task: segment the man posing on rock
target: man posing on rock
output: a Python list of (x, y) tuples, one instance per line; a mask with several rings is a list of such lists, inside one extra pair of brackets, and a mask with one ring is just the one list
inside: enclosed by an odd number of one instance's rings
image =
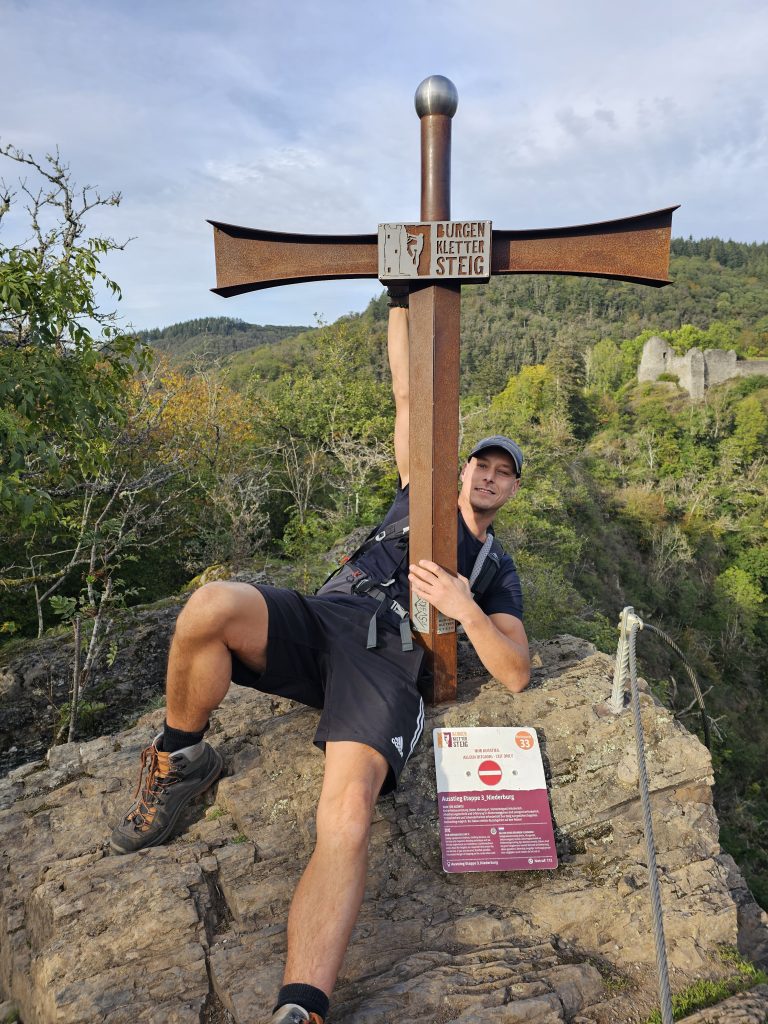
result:
[(291, 590), (236, 582), (211, 582), (194, 593), (179, 616), (169, 655), (165, 729), (142, 754), (143, 778), (139, 796), (111, 836), (115, 853), (128, 853), (167, 841), (184, 806), (219, 778), (223, 758), (203, 739), (211, 712), (220, 705), (232, 681), (322, 709), (314, 743), (326, 752), (324, 779), (318, 805), (316, 847), (295, 892), (289, 914), (287, 963), (272, 1024), (322, 1023), (364, 894), (371, 815), (378, 796), (392, 791), (423, 730), (424, 708), (419, 688), (424, 650), (412, 643), (407, 616), (408, 588), (462, 625), (487, 670), (512, 692), (522, 691), (529, 682), (529, 657), (519, 580), (511, 558), (497, 551), (489, 584), (487, 571), (482, 594), (471, 592), (469, 579), (483, 549), (488, 554), (487, 532), (498, 509), (518, 491), (523, 455), (516, 443), (503, 436), (487, 438), (475, 446), (462, 472), (458, 506), (458, 577), (427, 560), (407, 566), (407, 538), (402, 521), (407, 516), (409, 471), (408, 310), (393, 297), (389, 316), (388, 347), (396, 404), (395, 451), (400, 480), (396, 498), (376, 537), (315, 596), (307, 598)]

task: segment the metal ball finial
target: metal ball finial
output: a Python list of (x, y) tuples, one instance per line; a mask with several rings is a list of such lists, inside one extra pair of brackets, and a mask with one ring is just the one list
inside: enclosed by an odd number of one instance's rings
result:
[(446, 77), (439, 75), (433, 75), (423, 80), (415, 92), (415, 108), (420, 119), (429, 114), (440, 114), (454, 117), (458, 104), (458, 93), (454, 84)]

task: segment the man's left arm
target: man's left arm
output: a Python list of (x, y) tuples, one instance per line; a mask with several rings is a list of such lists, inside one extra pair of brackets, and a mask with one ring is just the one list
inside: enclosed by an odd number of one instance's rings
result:
[(412, 564), (409, 568), (409, 577), (414, 593), (423, 598), (445, 615), (460, 622), (486, 669), (510, 691), (519, 692), (528, 685), (530, 678), (530, 660), (527, 636), (522, 621), (515, 616), (507, 613), (486, 614), (475, 602), (466, 577), (459, 575), (455, 577), (430, 560), (421, 560), (417, 566)]

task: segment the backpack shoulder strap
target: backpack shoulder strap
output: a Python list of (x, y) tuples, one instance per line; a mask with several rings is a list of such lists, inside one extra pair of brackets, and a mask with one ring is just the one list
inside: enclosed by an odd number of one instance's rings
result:
[(482, 597), (488, 590), (501, 569), (501, 560), (504, 554), (504, 548), (489, 529), (487, 538), (476, 559), (470, 578), (470, 587), (476, 599)]
[(316, 594), (326, 586), (347, 564), (352, 563), (376, 544), (389, 540), (406, 541), (409, 534), (409, 517), (405, 517), (383, 527), (377, 526), (372, 529), (361, 544), (350, 555), (345, 557), (342, 563), (331, 572), (326, 579), (315, 592)]
[(409, 532), (409, 517), (405, 517), (383, 527), (375, 527), (357, 549), (345, 561), (353, 561), (378, 543), (390, 540), (399, 540), (408, 536)]

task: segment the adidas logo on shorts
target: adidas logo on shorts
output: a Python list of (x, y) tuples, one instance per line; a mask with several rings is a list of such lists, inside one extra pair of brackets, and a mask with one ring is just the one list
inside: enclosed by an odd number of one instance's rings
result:
[(403, 756), (403, 740), (402, 736), (392, 737), (391, 741), (398, 751), (401, 757)]

